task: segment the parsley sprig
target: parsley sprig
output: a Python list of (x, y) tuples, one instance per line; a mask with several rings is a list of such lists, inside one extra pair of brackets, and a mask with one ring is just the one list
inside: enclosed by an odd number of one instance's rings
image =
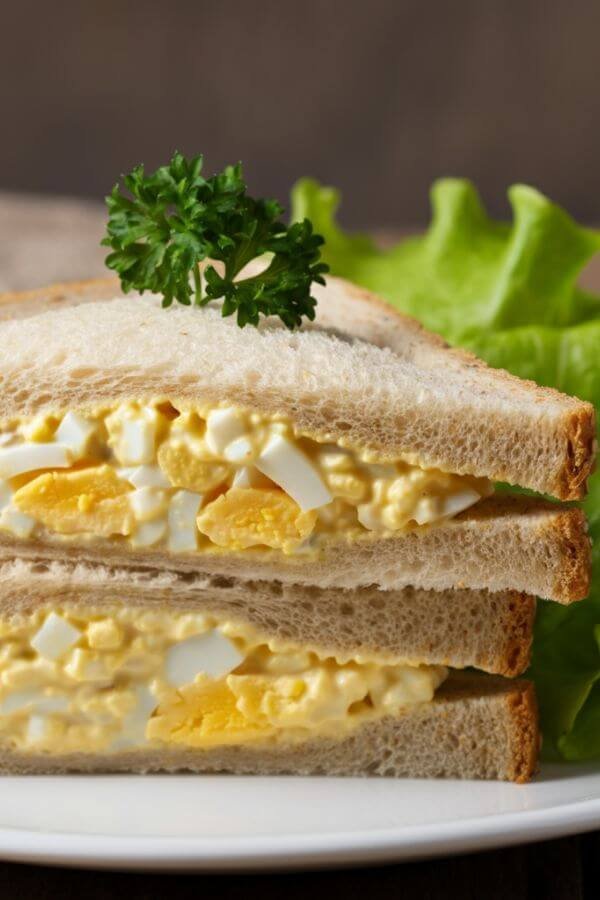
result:
[[(189, 159), (176, 152), (169, 163), (148, 176), (141, 164), (122, 180), (129, 197), (118, 183), (106, 199), (109, 215), (107, 234), (102, 243), (112, 249), (106, 260), (107, 266), (118, 273), (124, 291), (150, 291), (163, 296), (162, 306), (169, 307), (174, 300), (185, 305), (204, 305), (212, 300), (222, 299), (222, 316), (237, 314), (237, 323), (257, 325), (260, 316), (278, 316), (289, 329), (300, 325), (303, 316), (314, 320), (316, 300), (310, 294), (312, 282), (324, 283), (323, 275), (329, 267), (320, 260), (321, 236), (313, 232), (309, 219), (287, 226), (279, 219), (283, 208), (274, 200), (252, 198), (247, 193), (240, 164), (226, 167), (224, 171), (209, 178), (202, 177), (202, 156)], [(265, 253), (272, 254), (269, 264), (259, 274), (235, 280), (247, 263)], [(221, 275), (212, 264), (204, 268), (204, 279), (200, 265), (205, 259), (218, 260), (224, 265)]]

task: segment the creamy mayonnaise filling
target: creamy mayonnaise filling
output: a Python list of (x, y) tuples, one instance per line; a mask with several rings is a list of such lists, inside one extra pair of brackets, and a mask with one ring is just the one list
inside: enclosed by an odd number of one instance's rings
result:
[(404, 461), (389, 461), (357, 449), (319, 441), (299, 432), (286, 418), (256, 414), (233, 407), (177, 408), (170, 402), (127, 402), (100, 410), (49, 415), (11, 422), (0, 432), (0, 527), (23, 539), (43, 533), (68, 539), (80, 535), (128, 542), (131, 548), (166, 547), (173, 552), (194, 552), (217, 547), (238, 551), (256, 547), (279, 549), (288, 554), (318, 549), (320, 538), (337, 531), (353, 537), (368, 532), (381, 534), (431, 524), (457, 514), (493, 491), (489, 480), (421, 468)]
[(30, 752), (117, 752), (133, 748), (175, 745), (202, 748), (260, 741), (301, 741), (317, 734), (340, 735), (368, 720), (388, 715), (400, 715), (408, 705), (430, 701), (447, 672), (442, 666), (418, 666), (385, 657), (335, 657), (327, 652), (265, 637), (249, 626), (198, 612), (115, 604), (108, 607), (44, 607), (30, 613), (0, 618), (0, 745)]

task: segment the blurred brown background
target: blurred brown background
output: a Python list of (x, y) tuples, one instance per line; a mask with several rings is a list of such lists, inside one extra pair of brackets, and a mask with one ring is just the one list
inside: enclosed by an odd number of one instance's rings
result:
[(582, 219), (600, 221), (600, 3), (590, 0), (453, 0), (372, 0), (361, 2), (325, 0), (241, 2), (90, 0), (79, 2), (6, 1), (2, 6), (0, 190), (64, 193), (101, 198), (119, 174), (142, 159), (150, 168), (166, 160), (174, 148), (205, 154), (209, 171), (241, 157), (253, 191), (286, 199), (290, 184), (301, 174), (311, 174), (344, 191), (343, 222), (352, 226), (403, 227), (425, 222), (428, 210), (427, 191), (432, 178), (442, 174), (468, 175), (477, 181), (491, 210), (506, 215), (505, 187), (518, 179), (535, 184)]

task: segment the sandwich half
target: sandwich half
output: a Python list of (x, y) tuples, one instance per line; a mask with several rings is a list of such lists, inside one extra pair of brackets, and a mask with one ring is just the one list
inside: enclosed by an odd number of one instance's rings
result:
[(318, 587), (361, 587), (517, 591), (569, 603), (588, 594), (590, 550), (582, 511), (535, 499), (494, 495), (493, 481), (504, 481), (567, 500), (583, 497), (594, 456), (594, 414), (591, 405), (489, 368), (471, 356), (455, 350), (369, 294), (333, 277), (315, 292), (319, 301), (317, 322), (292, 334), (273, 322), (242, 330), (215, 308), (162, 310), (157, 297), (121, 296), (114, 280), (3, 297), (0, 327), (0, 558), (79, 560), (121, 566), (145, 566)]
[(204, 772), (433, 776), (527, 780), (535, 770), (539, 740), (534, 692), (529, 682), (461, 671), (472, 664), (491, 673), (519, 675), (528, 663), (535, 601), (519, 594), (461, 590), (438, 593), (420, 590), (318, 589), (278, 583), (242, 582), (217, 576), (83, 564), (13, 560), (0, 566), (0, 767), (5, 772), (124, 771), (186, 770)]

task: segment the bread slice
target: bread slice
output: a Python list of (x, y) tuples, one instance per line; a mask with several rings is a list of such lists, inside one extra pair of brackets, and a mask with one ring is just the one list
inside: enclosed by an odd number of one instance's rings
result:
[(567, 603), (584, 598), (589, 591), (591, 552), (583, 511), (529, 498), (497, 495), (486, 499), (455, 518), (427, 527), (376, 537), (369, 531), (353, 542), (333, 535), (319, 552), (286, 556), (277, 551), (255, 549), (238, 552), (220, 550), (175, 554), (163, 549), (138, 549), (132, 552), (127, 545), (112, 541), (88, 541), (84, 537), (76, 544), (48, 535), (46, 540), (23, 540), (0, 531), (0, 560), (25, 559), (78, 561), (124, 567), (147, 566), (193, 573), (200, 567), (205, 574), (253, 580), (268, 580), (325, 588), (351, 588), (375, 586), (385, 590), (396, 590), (408, 586), (436, 591), (463, 588), (496, 592), (511, 590)]
[(536, 770), (539, 741), (536, 703), (533, 686), (527, 681), (508, 681), (492, 676), (453, 673), (439, 690), (433, 701), (408, 707), (403, 715), (368, 722), (341, 738), (315, 738), (302, 743), (288, 744), (259, 743), (202, 750), (170, 748), (160, 749), (138, 749), (110, 754), (37, 754), (5, 750), (0, 753), (0, 771), (9, 774), (84, 772), (129, 772), (144, 773), (158, 771), (225, 772), (262, 775), (284, 774), (345, 776), (438, 777), (473, 779), (496, 779), (519, 782), (527, 782)]
[(183, 574), (145, 569), (128, 570), (82, 564), (46, 563), (18, 559), (0, 566), (0, 618), (29, 613), (43, 605), (64, 608), (82, 606), (104, 607), (167, 608), (179, 611), (197, 610), (253, 627), (259, 633), (317, 650), (322, 655), (375, 655), (417, 664), (443, 665), (455, 668), (472, 666), (487, 672), (509, 676), (519, 675), (528, 667), (535, 613), (535, 599), (510, 591), (492, 594), (486, 591), (455, 590), (438, 592), (411, 588), (382, 592), (373, 587), (350, 590), (313, 588), (270, 582), (243, 582), (238, 579), (195, 573)]
[(163, 311), (157, 298), (122, 296), (114, 280), (68, 285), (0, 298), (0, 378), (0, 420), (41, 411), (91, 406), (125, 399), (159, 397), (196, 402), (228, 401), (260, 412), (286, 414), (305, 432), (326, 440), (344, 441), (394, 457), (406, 457), (422, 466), (509, 482), (566, 499), (582, 498), (593, 463), (595, 435), (594, 411), (591, 405), (490, 368), (471, 355), (448, 347), (442, 340), (369, 293), (333, 276), (323, 288), (316, 285), (317, 321), (292, 334), (271, 320), (256, 328), (239, 329), (232, 318), (223, 319), (218, 308), (199, 309), (179, 307)]

